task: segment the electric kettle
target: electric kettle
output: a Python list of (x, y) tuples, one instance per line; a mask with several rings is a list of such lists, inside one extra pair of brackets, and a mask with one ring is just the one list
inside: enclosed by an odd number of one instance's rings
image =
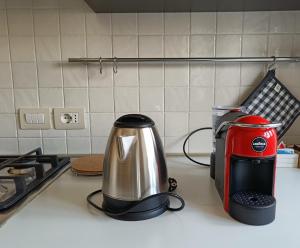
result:
[[(103, 186), (102, 190), (103, 196), (102, 208), (97, 207), (108, 215), (115, 218), (123, 220), (139, 220), (148, 219), (159, 215), (168, 210), (174, 211), (181, 210), (184, 206), (184, 202), (182, 198), (176, 194), (171, 192), (175, 189), (177, 185), (176, 180), (168, 177), (167, 167), (161, 140), (155, 126), (154, 121), (145, 115), (135, 114), (129, 114), (123, 116), (116, 120), (110, 134), (106, 148), (104, 159), (103, 178)], [(170, 208), (169, 196), (177, 198), (181, 203), (180, 208)]]

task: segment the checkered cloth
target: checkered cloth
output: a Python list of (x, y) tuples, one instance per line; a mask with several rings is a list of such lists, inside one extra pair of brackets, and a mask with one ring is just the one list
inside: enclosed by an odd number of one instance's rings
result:
[(241, 105), (241, 106), (245, 106), (247, 114), (259, 115), (274, 123), (282, 123), (282, 126), (278, 127), (277, 130), (278, 138), (280, 139), (297, 118), (300, 114), (300, 103), (298, 99), (294, 96), (291, 93), (275, 76), (275, 71), (271, 70), (273, 71), (269, 71), (265, 77), (259, 85)]

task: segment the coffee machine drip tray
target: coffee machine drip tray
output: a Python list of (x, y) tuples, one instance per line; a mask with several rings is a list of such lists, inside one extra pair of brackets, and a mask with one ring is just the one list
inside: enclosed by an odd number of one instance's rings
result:
[(271, 195), (264, 194), (259, 192), (247, 191), (241, 191), (233, 194), (230, 198), (230, 208), (229, 212), (232, 217), (243, 223), (251, 225), (264, 225), (273, 221), (275, 217), (276, 203), (275, 198)]

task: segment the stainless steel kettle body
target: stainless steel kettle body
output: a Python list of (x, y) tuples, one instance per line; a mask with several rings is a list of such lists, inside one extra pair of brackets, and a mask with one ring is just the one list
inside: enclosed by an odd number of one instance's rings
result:
[(168, 191), (168, 177), (165, 158), (161, 141), (153, 121), (149, 117), (136, 114), (129, 114), (121, 117), (115, 122), (110, 134), (107, 145), (104, 160), (103, 194), (107, 197), (118, 200), (125, 201), (139, 201), (149, 196)]

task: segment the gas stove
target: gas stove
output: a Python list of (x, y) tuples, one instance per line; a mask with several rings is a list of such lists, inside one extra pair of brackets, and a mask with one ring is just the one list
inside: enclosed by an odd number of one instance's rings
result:
[(68, 157), (60, 157), (56, 155), (43, 155), (41, 148), (37, 148), (23, 155), (9, 156), (0, 156), (0, 224), (10, 216), (18, 209), (27, 202), (31, 200), (41, 191), (45, 188), (67, 169), (69, 168), (70, 158)]

